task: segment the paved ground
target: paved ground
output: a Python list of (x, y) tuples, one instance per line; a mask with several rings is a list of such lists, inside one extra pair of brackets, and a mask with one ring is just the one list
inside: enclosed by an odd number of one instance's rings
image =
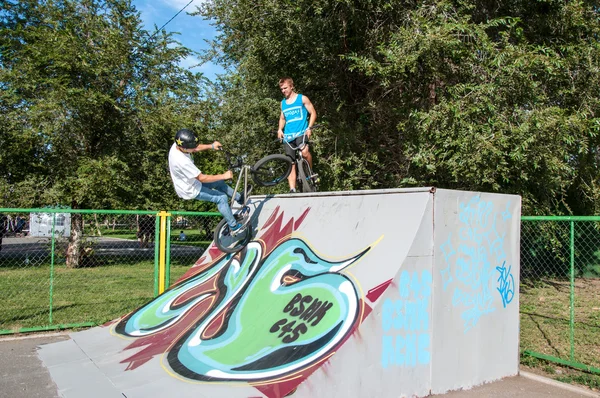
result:
[[(48, 372), (37, 355), (36, 348), (40, 345), (69, 339), (68, 333), (51, 333), (20, 337), (0, 337), (0, 398), (60, 398)], [(477, 387), (467, 391), (455, 391), (442, 396), (451, 398), (492, 397), (514, 397), (525, 398), (548, 397), (574, 398), (585, 397), (600, 397), (599, 395), (581, 388), (557, 382), (528, 373), (522, 372), (521, 376), (514, 377)]]
[[(40, 264), (48, 259), (50, 255), (50, 238), (23, 237), (19, 238), (13, 237), (8, 238), (4, 238), (0, 252), (0, 263), (12, 264), (14, 262), (18, 262), (27, 260), (32, 265)], [(154, 243), (153, 241), (148, 248), (140, 248), (138, 241), (117, 238), (99, 237), (94, 247), (95, 255), (100, 257), (105, 256), (126, 256), (138, 259), (145, 259), (154, 258), (155, 254)], [(172, 257), (179, 257), (188, 256), (198, 259), (207, 248), (203, 246), (179, 245), (175, 242), (171, 242), (170, 249)]]

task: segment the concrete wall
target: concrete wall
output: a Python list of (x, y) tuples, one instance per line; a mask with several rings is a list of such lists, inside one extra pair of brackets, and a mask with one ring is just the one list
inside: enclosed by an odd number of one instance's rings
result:
[[(212, 245), (183, 278), (156, 299), (114, 323), (110, 328), (98, 328), (72, 335), (79, 356), (87, 357), (107, 379), (104, 384), (131, 398), (148, 396), (160, 391), (171, 391), (181, 397), (282, 397), (293, 392), (293, 397), (385, 397), (420, 396), (473, 386), (518, 373), (518, 300), (520, 197), (422, 188), (403, 190), (389, 190), (254, 197), (252, 221), (257, 235), (239, 255), (225, 255)], [(76, 375), (78, 368), (68, 359), (60, 373)]]
[(434, 270), (433, 325), (434, 329), (432, 375), (432, 392), (439, 393), (454, 389), (463, 388), (517, 374), (518, 370), (519, 323), (520, 227), (521, 198), (516, 196), (442, 190), (435, 192), (434, 239)]
[(393, 282), (369, 317), (361, 325), (359, 331), (320, 369), (298, 388), (297, 396), (363, 397), (367, 396), (388, 397), (423, 396), (471, 387), (518, 373), (519, 300), (518, 296), (520, 220), (520, 197), (445, 190), (437, 190), (431, 197), (408, 254), (402, 261)]

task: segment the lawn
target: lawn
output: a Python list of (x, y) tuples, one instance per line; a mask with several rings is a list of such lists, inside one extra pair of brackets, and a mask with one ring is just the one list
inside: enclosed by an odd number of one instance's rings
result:
[[(522, 281), (520, 292), (520, 340), (521, 352), (527, 350), (569, 361), (572, 360), (600, 370), (600, 294), (600, 279), (576, 279), (574, 286), (574, 307), (573, 344), (571, 349), (570, 300), (570, 281), (546, 279), (533, 282)], [(583, 384), (595, 388), (600, 388), (600, 375), (584, 372), (523, 355), (522, 364), (558, 380)]]
[[(103, 261), (101, 266), (69, 269), (62, 264), (56, 265), (51, 279), (51, 269), (48, 263), (24, 268), (0, 268), (0, 299), (3, 304), (0, 308), (0, 331), (16, 331), (22, 328), (32, 328), (63, 324), (95, 323), (100, 324), (119, 317), (143, 305), (154, 298), (154, 259), (136, 261), (131, 258), (111, 258), (110, 261)], [(170, 280), (175, 283), (198, 259), (194, 258), (172, 258)], [(50, 304), (50, 291), (52, 291), (52, 308)]]

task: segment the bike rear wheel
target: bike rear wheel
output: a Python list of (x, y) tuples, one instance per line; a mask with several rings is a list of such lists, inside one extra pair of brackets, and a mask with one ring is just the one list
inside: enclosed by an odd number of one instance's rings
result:
[(224, 253), (236, 253), (244, 248), (248, 244), (252, 237), (253, 229), (252, 231), (252, 226), (249, 222), (245, 230), (234, 236), (231, 233), (225, 219), (223, 219), (217, 226), (214, 232), (214, 240), (217, 247)]
[(303, 159), (298, 162), (297, 179), (297, 184), (300, 191), (304, 193), (317, 192), (317, 185), (315, 180), (311, 169), (307, 160)]
[(288, 156), (279, 154), (273, 154), (265, 157), (258, 161), (251, 170), (254, 181), (261, 186), (274, 186), (287, 179), (287, 178), (291, 172), (293, 166), (292, 161)]

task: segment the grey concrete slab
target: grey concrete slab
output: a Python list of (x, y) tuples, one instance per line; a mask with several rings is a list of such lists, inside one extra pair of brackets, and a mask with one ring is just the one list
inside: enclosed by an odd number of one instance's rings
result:
[(117, 355), (132, 341), (118, 336), (111, 335), (109, 327), (102, 326), (75, 333), (71, 335), (72, 339), (88, 357), (94, 360), (102, 358), (108, 355)]
[[(47, 369), (36, 353), (38, 346), (44, 347), (49, 343), (68, 340), (69, 336), (65, 333), (35, 335), (24, 337), (8, 337), (0, 338), (0, 398), (79, 398), (100, 397), (104, 398), (110, 395), (95, 395), (96, 393), (107, 394), (101, 386), (93, 385), (86, 388), (73, 388), (64, 392), (60, 395)], [(501, 398), (505, 397), (518, 398), (558, 397), (565, 398), (600, 397), (600, 394), (584, 388), (558, 382), (539, 376), (531, 376), (523, 371), (521, 376), (513, 377), (476, 387), (469, 390), (451, 392), (433, 396), (455, 398), (488, 397)], [(193, 387), (195, 393), (194, 397), (198, 398), (215, 396), (215, 390), (204, 385), (198, 385), (188, 384), (191, 393)], [(135, 392), (145, 392), (144, 398), (160, 397), (159, 391), (149, 388), (136, 390), (128, 389), (128, 398), (135, 398)], [(160, 392), (171, 396), (184, 397), (174, 390)], [(152, 383), (147, 383), (152, 378), (146, 378), (145, 383), (148, 387), (152, 387)], [(169, 384), (168, 388), (178, 388), (176, 384)], [(261, 396), (257, 393), (253, 395), (247, 393), (245, 396)], [(319, 397), (317, 388), (314, 397)], [(118, 397), (123, 398), (121, 392)], [(239, 390), (235, 387), (232, 391)], [(178, 381), (174, 378), (173, 383)]]
[(52, 378), (59, 387), (59, 394), (63, 397), (67, 398), (84, 397), (110, 398), (115, 397), (122, 398), (122, 394), (98, 368), (90, 359), (83, 359), (82, 360), (60, 364), (48, 368)]
[(47, 367), (51, 367), (63, 364), (69, 362), (78, 362), (87, 359), (87, 356), (73, 340), (69, 339), (54, 344), (50, 344), (41, 346), (38, 351), (38, 355)]

